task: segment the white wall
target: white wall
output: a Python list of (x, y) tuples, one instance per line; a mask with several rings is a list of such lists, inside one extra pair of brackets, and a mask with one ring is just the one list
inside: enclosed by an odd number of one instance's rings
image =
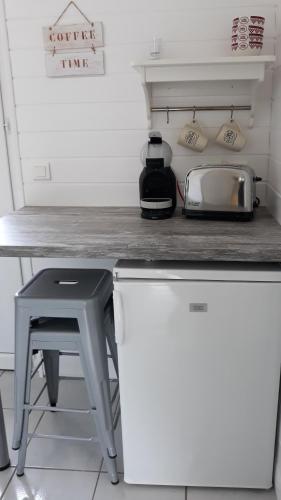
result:
[[(153, 34), (163, 39), (163, 57), (229, 55), (232, 17), (253, 12), (266, 16), (265, 44), (264, 53), (274, 53), (275, 23), (275, 0), (237, 0), (234, 7), (228, 1), (190, 0), (118, 0), (79, 0), (79, 5), (91, 19), (104, 21), (105, 38), (106, 76), (92, 77), (49, 79), (45, 74), (41, 27), (53, 23), (66, 4), (66, 0), (5, 0), (10, 52), (14, 83), (25, 200), (26, 205), (138, 205), (138, 179), (140, 171), (139, 151), (147, 136), (143, 93), (138, 77), (130, 66), (130, 61), (147, 57)], [(174, 153), (173, 166), (180, 181), (184, 180), (187, 169), (192, 165), (207, 161), (240, 161), (250, 163), (266, 181), (268, 172), (271, 77), (270, 72), (260, 93), (255, 126), (252, 130), (247, 130), (248, 112), (239, 112), (235, 116), (247, 133), (248, 141), (243, 153), (231, 155), (212, 143), (203, 154), (193, 153), (175, 144), (180, 128), (191, 118), (190, 114), (172, 114), (169, 127), (163, 114), (154, 116), (154, 128), (161, 129), (164, 137), (172, 146)], [(249, 104), (249, 99), (244, 84), (238, 82), (233, 85), (216, 83), (185, 86), (172, 84), (159, 86), (154, 93), (154, 104)], [(199, 119), (213, 138), (221, 123), (230, 117), (227, 112), (200, 113)], [(34, 166), (50, 163), (52, 181), (34, 181)], [(73, 10), (64, 20), (81, 21)], [(264, 198), (264, 185), (259, 185), (260, 195)]]
[[(0, 325), (0, 368), (11, 368), (11, 355), (14, 351), (14, 294), (22, 285), (21, 269), (19, 259), (2, 257), (0, 260), (0, 316), (1, 320)], [(9, 164), (7, 152), (5, 130), (1, 125), (4, 121), (4, 115), (2, 107), (2, 95), (0, 86), (0, 160), (1, 164), (0, 171), (0, 217), (10, 211), (14, 208), (9, 168)]]
[[(278, 5), (277, 37), (276, 46), (277, 61), (273, 74), (272, 111), (272, 119), (270, 133), (270, 148), (269, 175), (267, 191), (267, 204), (272, 213), (281, 225), (281, 0), (279, 0)], [(278, 431), (276, 443), (276, 458), (274, 479), (276, 495), (279, 500), (281, 499), (281, 436), (280, 432), (281, 428), (281, 400), (279, 400), (279, 414)]]
[(270, 135), (270, 165), (269, 172), (268, 195), (268, 205), (273, 214), (281, 224), (281, 117), (281, 39), (281, 1), (279, 0), (279, 11), (277, 31), (278, 32), (276, 47), (277, 57), (277, 61), (273, 76), (272, 112), (272, 119)]

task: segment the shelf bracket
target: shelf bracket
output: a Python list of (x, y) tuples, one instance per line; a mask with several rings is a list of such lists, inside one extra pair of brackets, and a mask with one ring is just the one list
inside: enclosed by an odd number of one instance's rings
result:
[(136, 69), (140, 75), (141, 83), (142, 88), (143, 90), (145, 101), (146, 114), (147, 122), (147, 128), (150, 129), (152, 128), (152, 115), (151, 110), (152, 88), (152, 84), (146, 81), (146, 74), (145, 67), (141, 66), (137, 66)]
[(152, 128), (152, 121), (151, 104), (152, 85), (147, 83), (144, 82), (146, 81), (143, 81), (141, 82), (144, 94), (145, 100), (146, 111), (147, 121), (147, 128), (150, 129)]
[(250, 129), (253, 128), (254, 124), (254, 120), (255, 116), (257, 99), (258, 90), (260, 85), (260, 80), (255, 80), (257, 81), (253, 81), (251, 91), (251, 108), (249, 120), (249, 124), (248, 126)]

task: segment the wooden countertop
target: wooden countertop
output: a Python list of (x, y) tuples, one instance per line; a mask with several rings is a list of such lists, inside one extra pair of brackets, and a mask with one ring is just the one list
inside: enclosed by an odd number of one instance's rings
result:
[(171, 219), (160, 221), (150, 221), (142, 219), (138, 208), (66, 207), (26, 207), (0, 219), (0, 256), (29, 257), (65, 257), (131, 259), (221, 261), (281, 262), (281, 227), (264, 208), (259, 208), (253, 221), (247, 222), (202, 221), (186, 219), (179, 213)]

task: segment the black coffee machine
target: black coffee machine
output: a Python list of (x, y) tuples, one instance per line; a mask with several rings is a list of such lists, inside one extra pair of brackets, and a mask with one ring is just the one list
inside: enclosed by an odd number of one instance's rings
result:
[(142, 149), (141, 154), (141, 160), (144, 166), (139, 179), (140, 203), (142, 217), (148, 219), (165, 219), (171, 217), (176, 207), (176, 192), (177, 188), (176, 177), (171, 167), (172, 151), (168, 143), (162, 140), (161, 132), (151, 132), (149, 135), (149, 140)]

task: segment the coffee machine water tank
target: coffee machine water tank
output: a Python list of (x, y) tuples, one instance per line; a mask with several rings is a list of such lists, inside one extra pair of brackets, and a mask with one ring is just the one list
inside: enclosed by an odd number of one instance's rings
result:
[(164, 166), (167, 167), (171, 166), (172, 158), (172, 150), (170, 146), (167, 142), (162, 140), (162, 136), (160, 132), (154, 131), (149, 133), (149, 141), (145, 143), (141, 150), (140, 158), (142, 163), (145, 168), (146, 166), (146, 160), (150, 158), (164, 158)]
[(149, 141), (142, 148), (140, 157), (144, 167), (140, 176), (139, 182), (141, 217), (149, 219), (163, 219), (171, 217), (176, 207), (176, 177), (171, 167), (172, 155), (172, 150), (168, 143), (162, 140), (161, 132), (151, 132), (149, 135)]

